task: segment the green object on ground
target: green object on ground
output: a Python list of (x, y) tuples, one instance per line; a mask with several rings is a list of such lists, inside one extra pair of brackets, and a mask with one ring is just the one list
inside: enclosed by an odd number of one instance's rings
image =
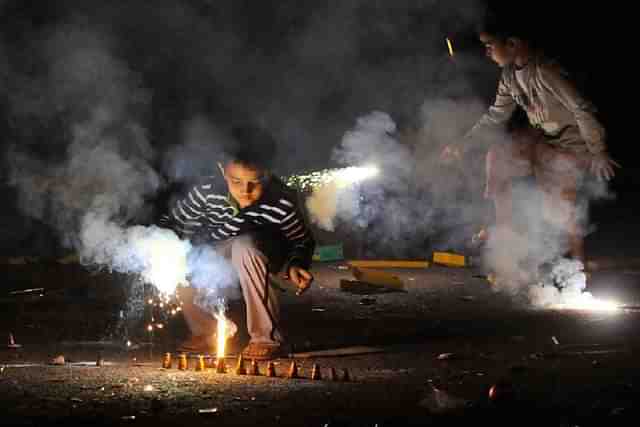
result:
[(317, 246), (314, 252), (313, 257), (313, 261), (336, 261), (344, 259), (343, 250), (343, 246), (340, 242), (339, 244)]

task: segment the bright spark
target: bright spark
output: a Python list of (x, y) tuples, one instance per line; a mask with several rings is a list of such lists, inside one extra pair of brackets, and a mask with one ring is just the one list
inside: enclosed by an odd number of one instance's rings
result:
[(341, 188), (361, 182), (379, 175), (380, 171), (378, 167), (370, 165), (361, 167), (353, 166), (344, 168), (332, 169), (326, 169), (309, 173), (310, 174), (295, 175), (285, 178), (285, 182), (290, 186), (297, 187), (301, 190), (308, 190), (322, 186), (332, 182), (336, 182), (337, 186)]

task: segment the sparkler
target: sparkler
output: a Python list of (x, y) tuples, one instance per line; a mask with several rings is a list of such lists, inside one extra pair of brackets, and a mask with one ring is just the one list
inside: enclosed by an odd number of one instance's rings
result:
[(352, 166), (344, 168), (329, 169), (325, 169), (318, 171), (314, 171), (307, 174), (293, 175), (285, 178), (285, 183), (291, 187), (296, 187), (302, 191), (306, 191), (314, 189), (330, 183), (335, 182), (339, 188), (342, 188), (377, 176), (380, 172), (376, 166), (371, 165), (369, 166)]

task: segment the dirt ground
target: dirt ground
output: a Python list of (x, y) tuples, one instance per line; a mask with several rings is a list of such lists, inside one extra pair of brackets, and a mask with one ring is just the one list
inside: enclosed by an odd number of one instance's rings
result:
[[(131, 278), (85, 271), (76, 264), (32, 264), (3, 266), (5, 280), (15, 289), (45, 288), (42, 292), (1, 297), (2, 310), (0, 330), (5, 337), (11, 332), (21, 349), (0, 349), (0, 415), (3, 425), (55, 425), (73, 423), (95, 425), (257, 425), (352, 426), (435, 425), (480, 422), (493, 425), (542, 424), (551, 426), (634, 425), (640, 411), (634, 403), (640, 400), (640, 367), (637, 361), (640, 311), (629, 310), (611, 314), (578, 311), (534, 310), (512, 298), (492, 291), (476, 269), (436, 267), (420, 270), (388, 270), (402, 279), (407, 292), (361, 294), (340, 290), (340, 280), (354, 278), (339, 262), (315, 265), (316, 281), (313, 289), (299, 298), (287, 291), (280, 294), (291, 353), (364, 346), (380, 352), (337, 357), (296, 357), (302, 379), (286, 379), (292, 358), (278, 359), (276, 366), (278, 378), (234, 375), (235, 355), (247, 340), (244, 332), (229, 342), (228, 373), (219, 375), (212, 370), (194, 371), (195, 358), (191, 359), (188, 371), (161, 368), (161, 359), (184, 335), (185, 327), (180, 315), (169, 318), (164, 330), (145, 336), (144, 321), (128, 323), (129, 348), (123, 343), (121, 311), (125, 313)], [(632, 306), (640, 301), (637, 285), (640, 269), (602, 258), (589, 288), (597, 296), (614, 297)], [(232, 304), (229, 314), (244, 329), (242, 304)], [(329, 375), (331, 367), (341, 376), (346, 368), (350, 381), (333, 381)], [(310, 380), (312, 364), (320, 365), (323, 380)], [(56, 355), (65, 355), (65, 366), (52, 366), (47, 363)], [(94, 366), (99, 353), (104, 359), (104, 367)]]

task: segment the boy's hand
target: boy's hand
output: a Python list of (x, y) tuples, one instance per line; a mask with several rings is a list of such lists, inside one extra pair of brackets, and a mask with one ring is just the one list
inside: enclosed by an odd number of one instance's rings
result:
[(451, 144), (444, 146), (440, 156), (440, 161), (447, 164), (454, 162), (460, 161), (462, 157), (462, 153), (460, 148), (454, 145)]
[(590, 167), (590, 171), (600, 180), (604, 180), (608, 181), (614, 177), (615, 175), (614, 167), (621, 168), (621, 165), (615, 161), (605, 152), (601, 152), (592, 156)]
[(297, 295), (300, 295), (306, 291), (310, 286), (313, 280), (313, 275), (308, 271), (300, 267), (296, 266), (291, 266), (288, 270), (288, 277), (298, 288)]

